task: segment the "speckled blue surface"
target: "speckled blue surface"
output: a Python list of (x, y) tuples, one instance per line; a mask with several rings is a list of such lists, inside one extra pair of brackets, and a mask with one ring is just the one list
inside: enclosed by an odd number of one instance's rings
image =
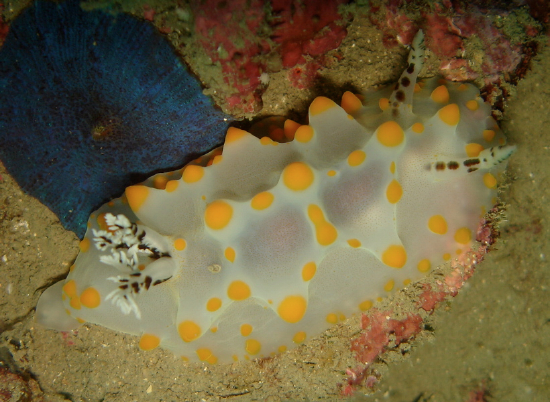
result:
[(139, 181), (154, 172), (175, 168), (221, 143), (231, 118), (215, 108), (209, 98), (203, 95), (199, 83), (186, 70), (167, 41), (149, 24), (124, 14), (113, 15), (100, 11), (84, 12), (76, 1), (57, 4), (40, 0), (15, 19), (0, 53), (0, 158), (24, 190), (37, 198), (56, 213), (65, 227), (83, 236), (89, 214), (104, 202), (121, 194), (126, 186)]

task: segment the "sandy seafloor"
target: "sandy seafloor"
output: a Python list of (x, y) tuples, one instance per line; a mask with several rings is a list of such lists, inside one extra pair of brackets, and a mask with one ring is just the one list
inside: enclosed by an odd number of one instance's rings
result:
[[(485, 389), (487, 401), (546, 401), (550, 399), (550, 270), (550, 114), (550, 49), (547, 42), (532, 62), (532, 69), (519, 83), (506, 103), (501, 124), (510, 141), (519, 147), (509, 162), (510, 183), (503, 191), (507, 219), (501, 223), (501, 236), (495, 248), (477, 268), (476, 273), (452, 301), (442, 303), (427, 321), (433, 330), (423, 332), (398, 352), (386, 353), (375, 368), (381, 379), (373, 390), (361, 389), (354, 400), (375, 401), (468, 401), (473, 390)], [(359, 319), (354, 317), (294, 350), (265, 361), (212, 366), (183, 362), (169, 352), (158, 349), (146, 353), (137, 348), (137, 338), (93, 325), (85, 325), (73, 333), (63, 334), (40, 327), (34, 320), (34, 307), (43, 288), (64, 277), (78, 250), (78, 240), (74, 234), (63, 229), (54, 214), (34, 199), (24, 194), (2, 167), (0, 171), (0, 362), (27, 374), (36, 380), (46, 401), (250, 401), (338, 400), (341, 391), (337, 384), (346, 381), (345, 369), (358, 365), (349, 349), (350, 338), (359, 331)], [(329, 95), (337, 100), (339, 87), (350, 86), (359, 90), (396, 79), (404, 65), (407, 52), (404, 48), (387, 51), (381, 44), (381, 37), (365, 18), (357, 16), (348, 29), (349, 34), (338, 50), (344, 56), (342, 60), (321, 73)], [(264, 113), (304, 115), (307, 104), (323, 89), (299, 90), (291, 86), (283, 72), (273, 74), (264, 97)], [(404, 291), (383, 302), (387, 309), (404, 305), (411, 294)], [(434, 75), (434, 64), (428, 64), (422, 75)], [(424, 281), (434, 281), (435, 272)]]

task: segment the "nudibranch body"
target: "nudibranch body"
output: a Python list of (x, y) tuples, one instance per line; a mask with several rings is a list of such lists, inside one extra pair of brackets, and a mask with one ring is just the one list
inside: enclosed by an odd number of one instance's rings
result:
[(91, 216), (79, 256), (66, 279), (47, 290), (38, 302), (38, 320), (49, 327), (68, 331), (86, 321), (140, 336), (140, 348), (148, 350), (160, 345), (187, 359), (215, 363), (270, 356), (301, 343), (356, 312), (368, 310), (377, 299), (422, 277), (430, 270), (470, 248), (481, 218), (496, 202), (498, 180), (514, 147), (504, 146), (504, 137), (475, 86), (437, 80), (415, 83), (423, 61), (423, 40), (420, 32), (413, 43), (406, 70), (393, 88), (366, 95), (363, 101), (349, 92), (344, 95), (341, 107), (325, 97), (315, 98), (309, 109), (309, 125), (301, 125), (288, 121), (284, 129), (294, 140), (281, 144), (266, 137), (259, 139), (240, 129), (229, 128), (223, 147), (175, 172), (155, 175), (140, 185), (128, 187), (124, 196), (103, 206)]

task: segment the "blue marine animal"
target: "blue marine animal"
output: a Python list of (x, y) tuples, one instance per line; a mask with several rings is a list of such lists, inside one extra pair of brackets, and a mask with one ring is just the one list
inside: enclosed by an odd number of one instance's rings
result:
[(37, 1), (14, 21), (0, 53), (0, 158), (25, 192), (37, 198), (55, 212), (64, 226), (83, 237), (89, 213), (106, 201), (122, 193), (125, 187), (138, 182), (153, 173), (178, 167), (222, 142), (231, 117), (222, 113), (202, 91), (200, 84), (185, 68), (166, 39), (150, 24), (125, 14), (112, 14), (102, 11), (83, 11), (78, 1), (71, 0), (59, 4), (48, 1)]

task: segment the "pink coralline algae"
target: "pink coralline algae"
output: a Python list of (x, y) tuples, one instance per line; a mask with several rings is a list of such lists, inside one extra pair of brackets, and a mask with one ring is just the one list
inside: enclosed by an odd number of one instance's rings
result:
[(367, 314), (363, 314), (361, 321), (362, 333), (351, 342), (351, 349), (355, 354), (356, 359), (361, 363), (354, 369), (348, 369), (346, 383), (342, 387), (342, 395), (347, 396), (352, 396), (357, 386), (364, 386), (371, 389), (379, 380), (376, 376), (369, 372), (369, 366), (385, 351), (399, 346), (402, 342), (407, 342), (416, 336), (422, 329), (423, 318), (418, 314), (410, 314), (403, 318), (392, 318), (392, 311), (384, 311), (374, 308)]
[(260, 0), (238, 0), (230, 2), (215, 0), (207, 0), (203, 2), (192, 2), (191, 7), (195, 18), (194, 26), (198, 41), (212, 62), (220, 64), (225, 83), (236, 90), (226, 98), (228, 109), (235, 113), (255, 113), (261, 108), (261, 95), (264, 89), (260, 80), (261, 74), (277, 71), (282, 68), (292, 68), (296, 66), (297, 70), (290, 70), (289, 75), (292, 84), (300, 88), (305, 88), (312, 82), (318, 69), (323, 68), (325, 53), (338, 47), (347, 34), (345, 26), (346, 22), (338, 12), (338, 7), (345, 0), (331, 0), (320, 3), (312, 0), (273, 0), (268, 4)]
[[(517, 38), (510, 38), (504, 25), (497, 22), (513, 16), (509, 11), (485, 9), (471, 4), (460, 5), (457, 1), (442, 0), (429, 7), (420, 7), (424, 1), (392, 0), (383, 5), (371, 7), (372, 14), (371, 20), (383, 33), (383, 42), (388, 48), (399, 44), (409, 44), (418, 29), (425, 30), (427, 47), (441, 59), (440, 72), (445, 78), (458, 81), (471, 80), (482, 77), (486, 84), (497, 82), (503, 74), (513, 74), (524, 56), (522, 49), (530, 40), (540, 32), (540, 26), (536, 20), (525, 18), (526, 22), (522, 25), (518, 22), (516, 27), (521, 33)], [(412, 4), (423, 11), (407, 12)], [(469, 46), (480, 50), (468, 50)]]
[(411, 314), (402, 319), (397, 319), (391, 318), (391, 311), (381, 311), (374, 308), (370, 314), (364, 314), (361, 319), (361, 326), (363, 330), (359, 337), (353, 340), (351, 348), (356, 354), (356, 359), (361, 362), (367, 364), (371, 363), (389, 346), (391, 341), (396, 346), (412, 337), (421, 331), (422, 317), (417, 314)]

